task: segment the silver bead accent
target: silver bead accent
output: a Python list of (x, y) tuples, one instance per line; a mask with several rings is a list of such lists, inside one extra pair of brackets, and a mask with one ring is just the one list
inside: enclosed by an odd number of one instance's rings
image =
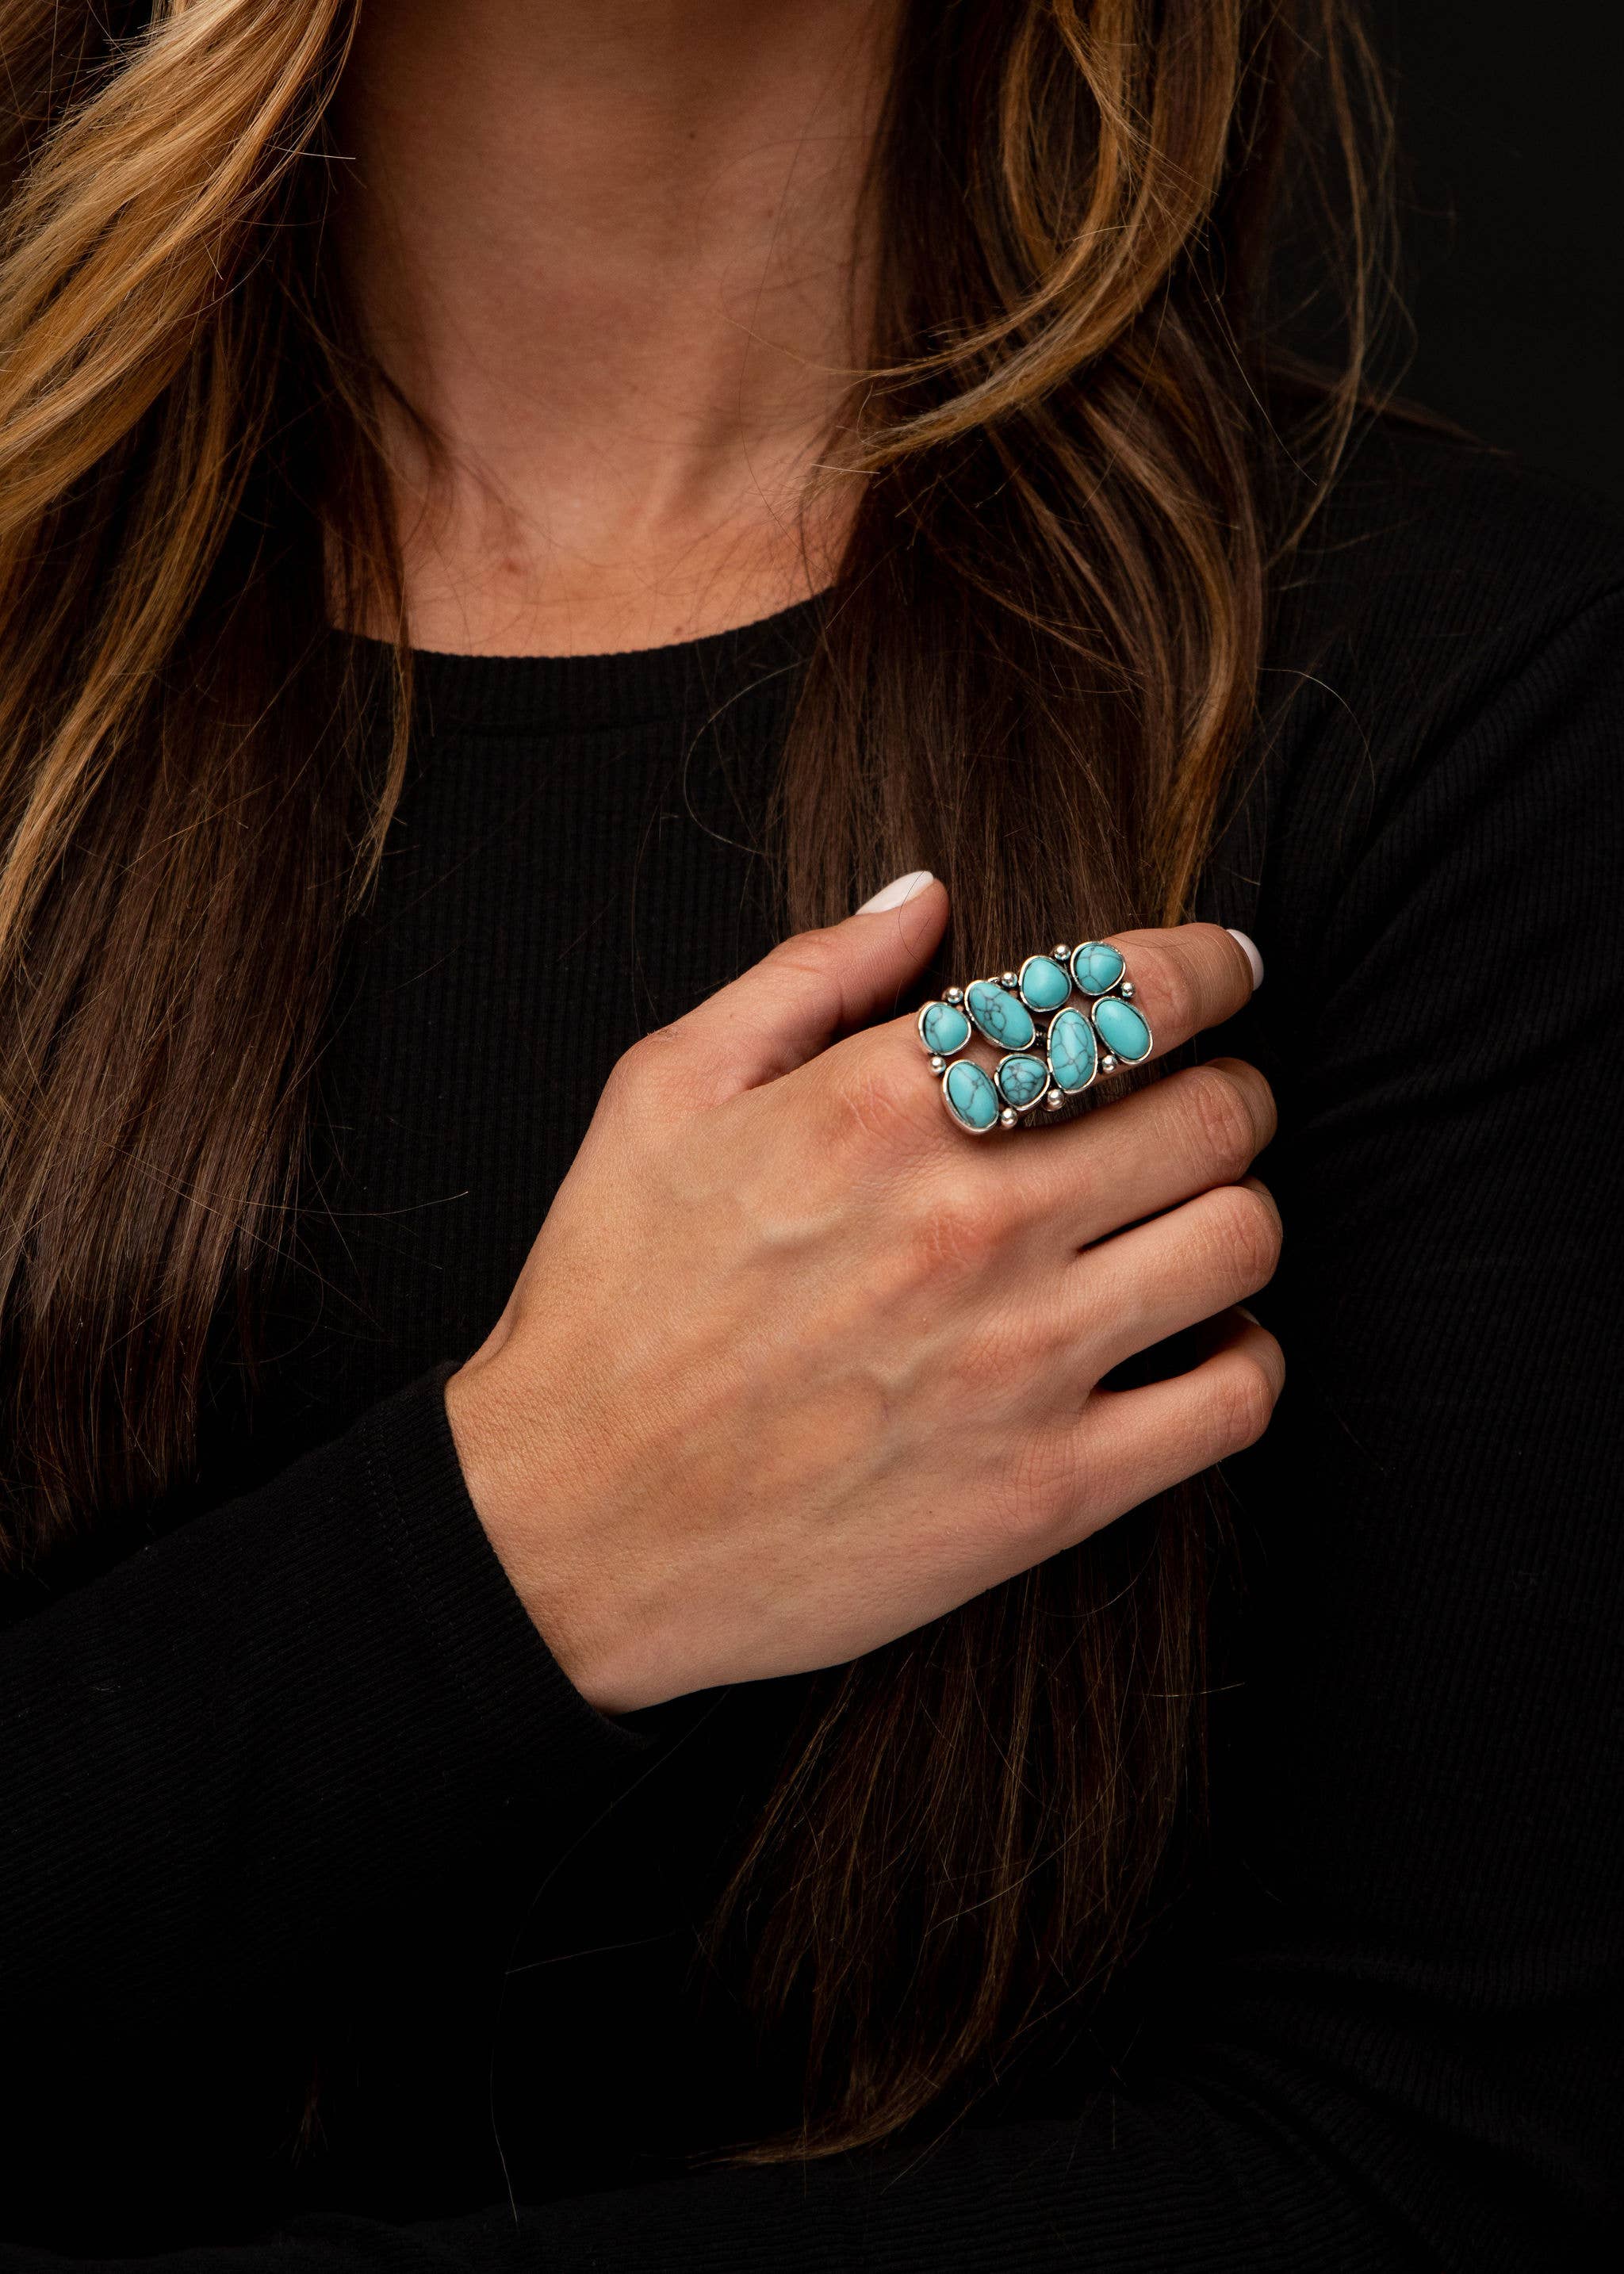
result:
[(939, 1054), (933, 1054), (929, 1060), (930, 1070), (933, 1074), (940, 1075), (945, 1071), (946, 1060)]
[(1070, 948), (1065, 944), (1058, 944), (1052, 950), (1053, 960), (1064, 964), (1069, 957)]
[(1064, 1103), (1062, 1093), (1058, 1088), (1051, 1088), (1046, 1094), (1044, 1102), (1046, 1108), (1051, 1111), (1058, 1111)]
[(1006, 971), (1001, 974), (1000, 982), (1001, 985), (1006, 989), (1014, 989), (1017, 984), (1017, 975), (1015, 972)]
[(1117, 1070), (1117, 1060), (1114, 1055), (1107, 1053), (1100, 1058), (1099, 1069), (1102, 1073), (1109, 1074)]
[(1013, 1108), (1006, 1106), (1001, 1111), (999, 1118), (1001, 1125), (1007, 1128), (1012, 1128), (1017, 1124), (1018, 1115)]
[(944, 990), (944, 1000), (950, 1005), (957, 1005), (963, 1001), (963, 990), (956, 986), (951, 986)]
[(1132, 982), (1123, 980), (1118, 990), (1121, 997), (1125, 999), (1130, 999), (1134, 997), (1136, 990)]

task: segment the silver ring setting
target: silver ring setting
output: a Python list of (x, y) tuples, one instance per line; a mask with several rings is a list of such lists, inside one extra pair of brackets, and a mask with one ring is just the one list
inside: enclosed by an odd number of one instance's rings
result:
[[(1039, 1107), (1054, 1113), (1103, 1076), (1143, 1062), (1155, 1046), (1122, 952), (1108, 941), (1087, 941), (1029, 955), (1017, 969), (947, 989), (918, 1011), (916, 1028), (932, 1073), (940, 1081), (948, 1118), (969, 1134), (981, 1136), (1016, 1126)], [(991, 1073), (965, 1053), (978, 1038), (1001, 1053)]]

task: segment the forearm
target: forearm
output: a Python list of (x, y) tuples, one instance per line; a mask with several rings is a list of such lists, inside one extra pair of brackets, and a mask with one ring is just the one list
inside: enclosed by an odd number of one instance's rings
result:
[(543, 1814), (638, 1754), (638, 1742), (595, 1715), (557, 1671), (509, 1586), (462, 1490), (435, 1381), (403, 1393), (257, 1494), (205, 1515), (0, 1638), (0, 1993), (14, 2016), (71, 1992), (114, 2010), (162, 1997), (174, 1979), (276, 1978), (383, 1893), (396, 1912), (434, 1879), (465, 1869), (508, 1797), (519, 1791)]

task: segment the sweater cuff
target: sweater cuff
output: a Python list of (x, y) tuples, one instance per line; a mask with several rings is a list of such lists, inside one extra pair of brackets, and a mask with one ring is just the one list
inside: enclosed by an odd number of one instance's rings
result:
[(580, 1787), (640, 1762), (651, 1747), (649, 1739), (608, 1720), (589, 1704), (563, 1673), (525, 1611), (479, 1518), (466, 1488), (446, 1411), (443, 1386), (455, 1367), (448, 1363), (371, 1411), (359, 1429), (364, 1470), (382, 1532), (447, 1675), (475, 1713), (484, 1742), (520, 1776), (544, 1775), (549, 1794), (557, 1795), (561, 1775)]

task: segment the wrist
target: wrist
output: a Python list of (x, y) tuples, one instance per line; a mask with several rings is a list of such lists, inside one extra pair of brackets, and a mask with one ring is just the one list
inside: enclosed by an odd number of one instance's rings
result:
[(608, 1711), (599, 1667), (606, 1655), (600, 1642), (604, 1610), (582, 1585), (585, 1561), (570, 1538), (569, 1515), (574, 1497), (555, 1461), (548, 1458), (530, 1410), (533, 1401), (520, 1391), (502, 1358), (507, 1337), (494, 1338), (446, 1381), (444, 1397), (452, 1439), (470, 1501), (516, 1594), (562, 1670), (589, 1703)]

